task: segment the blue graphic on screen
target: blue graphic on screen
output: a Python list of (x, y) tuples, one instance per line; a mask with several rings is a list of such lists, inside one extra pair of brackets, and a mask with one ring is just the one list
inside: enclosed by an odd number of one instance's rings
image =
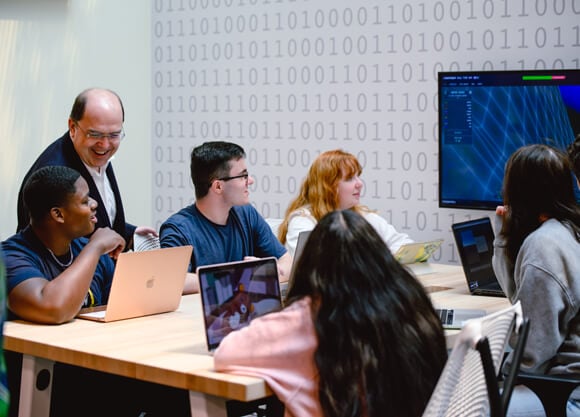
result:
[(536, 71), (461, 73), (441, 73), (439, 77), (439, 92), (440, 206), (464, 208), (493, 209), (502, 202), (501, 193), (505, 164), (510, 155), (521, 146), (534, 143), (544, 143), (565, 150), (580, 131), (580, 70), (542, 71), (540, 79), (524, 79), (525, 75), (538, 75)]

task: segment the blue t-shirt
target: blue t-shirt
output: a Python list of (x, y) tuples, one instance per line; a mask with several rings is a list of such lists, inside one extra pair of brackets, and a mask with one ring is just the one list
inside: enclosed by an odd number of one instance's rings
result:
[[(30, 226), (1, 243), (6, 267), (6, 273), (7, 295), (20, 283), (28, 279), (42, 277), (51, 280), (61, 274), (67, 268), (58, 264), (51, 254), (34, 233)], [(89, 291), (83, 303), (83, 307), (102, 305), (107, 303), (114, 271), (114, 261), (107, 255), (102, 255), (97, 265)], [(85, 237), (76, 239), (71, 242), (72, 258), (76, 258), (89, 240)]]
[(253, 206), (249, 205), (233, 207), (230, 211), (226, 225), (219, 225), (212, 222), (202, 215), (194, 204), (184, 208), (167, 219), (160, 228), (160, 239), (161, 247), (170, 247), (192, 245), (193, 249), (189, 270), (194, 273), (197, 266), (201, 266), (243, 260), (244, 256), (267, 257), (272, 256), (278, 258), (285, 254), (286, 250), (278, 240), (267, 223)]

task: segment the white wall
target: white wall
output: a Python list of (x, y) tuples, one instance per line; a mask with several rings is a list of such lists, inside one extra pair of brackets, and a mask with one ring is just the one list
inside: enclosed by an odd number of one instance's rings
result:
[(364, 194), (361, 202), (377, 210), (399, 230), (418, 240), (445, 238), (445, 242), (432, 259), (446, 263), (459, 262), (450, 228), (452, 223), (493, 214), (488, 212), (438, 208), (437, 75), (438, 71), (579, 68), (580, 36), (580, 0), (251, 0), (154, 0), (152, 16), (152, 147), (153, 222), (157, 225), (192, 199), (192, 189), (188, 174), (190, 148), (208, 140), (219, 139), (237, 142), (247, 151), (249, 171), (257, 182), (250, 188), (252, 201), (265, 217), (282, 217), (291, 198), (295, 196), (307, 169), (319, 152), (340, 147), (357, 155), (363, 167)]
[(137, 224), (151, 224), (150, 135), (150, 31), (151, 7), (148, 1), (139, 0), (0, 0), (0, 219), (0, 239), (5, 239), (14, 233), (16, 226), (16, 197), (23, 177), (34, 160), (46, 146), (66, 131), (69, 112), (76, 95), (85, 88), (93, 86), (107, 87), (116, 91), (123, 100), (126, 112), (125, 130), (127, 134), (113, 162), (122, 193), (128, 221)]
[[(279, 217), (295, 192), (311, 160), (322, 150), (341, 147), (366, 159), (364, 175), (367, 191), (363, 201), (417, 240), (443, 236), (446, 241), (436, 260), (453, 263), (458, 261), (449, 227), (452, 222), (491, 213), (438, 208), (437, 199), (436, 81), (434, 75), (437, 69), (449, 70), (578, 67), (580, 53), (580, 0), (447, 0), (443, 1), (251, 0), (0, 0), (0, 240), (14, 233), (16, 222), (16, 197), (23, 175), (39, 153), (65, 131), (70, 108), (77, 93), (88, 86), (103, 86), (118, 91), (126, 106), (126, 137), (114, 161), (129, 222), (158, 226), (166, 217), (193, 199), (188, 171), (189, 148), (205, 140), (222, 139), (239, 142), (248, 152), (250, 170), (258, 179), (251, 191), (253, 203), (266, 215)], [(326, 71), (324, 83), (292, 83), (288, 80), (308, 66), (312, 78), (319, 65)], [(339, 111), (329, 111), (334, 104), (331, 92), (338, 98)], [(187, 109), (193, 96), (197, 100), (195, 112)], [(360, 98), (365, 100), (367, 111), (358, 111)], [(319, 94), (325, 111), (317, 112)], [(197, 81), (185, 77), (196, 71)], [(311, 111), (303, 111), (305, 99)], [(276, 84), (280, 73), (284, 84)], [(322, 56), (314, 51), (323, 46)]]

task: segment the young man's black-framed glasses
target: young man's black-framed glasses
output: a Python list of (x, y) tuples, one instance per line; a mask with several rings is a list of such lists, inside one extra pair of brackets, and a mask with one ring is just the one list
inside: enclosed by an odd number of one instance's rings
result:
[(223, 181), (229, 181), (234, 179), (243, 178), (248, 183), (249, 173), (246, 173), (248, 172), (242, 174), (234, 176), (230, 176), (226, 177), (218, 178), (218, 180)]

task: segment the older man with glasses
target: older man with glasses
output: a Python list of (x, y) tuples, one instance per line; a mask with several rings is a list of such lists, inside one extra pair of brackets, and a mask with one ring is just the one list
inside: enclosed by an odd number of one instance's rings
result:
[(199, 291), (195, 270), (198, 266), (242, 260), (248, 257), (267, 257), (272, 256), (277, 258), (281, 281), (287, 281), (291, 265), (292, 259), (273, 233), (270, 227), (249, 201), (249, 186), (255, 182), (247, 171), (244, 149), (235, 143), (217, 141), (204, 143), (192, 149), (190, 170), (195, 192), (196, 201), (173, 215), (163, 223), (160, 229), (160, 239), (162, 247), (193, 245), (193, 252), (184, 290), (185, 294)]
[(34, 163), (24, 178), (18, 197), (18, 231), (24, 229), (29, 224), (29, 215), (23, 200), (23, 185), (32, 173), (42, 167), (51, 165), (66, 166), (74, 169), (81, 173), (89, 185), (90, 196), (98, 203), (96, 228), (108, 226), (125, 238), (127, 248), (132, 248), (133, 233), (144, 235), (151, 234), (156, 235), (156, 231), (149, 227), (136, 227), (126, 222), (121, 196), (110, 159), (116, 153), (125, 134), (123, 129), (124, 117), (124, 109), (120, 97), (114, 92), (108, 89), (92, 88), (80, 93), (75, 100), (68, 121), (68, 132), (48, 146)]

